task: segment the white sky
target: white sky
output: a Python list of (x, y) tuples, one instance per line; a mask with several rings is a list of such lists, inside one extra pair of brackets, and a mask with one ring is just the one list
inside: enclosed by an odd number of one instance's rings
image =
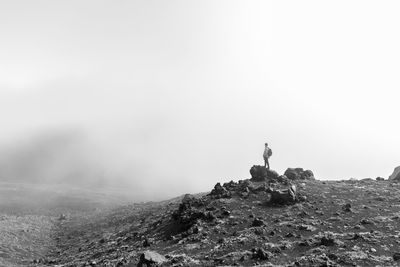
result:
[(400, 3), (396, 1), (115, 1), (0, 1), (0, 119), (3, 141), (9, 143), (56, 129), (83, 129), (107, 156), (109, 151), (116, 152), (109, 161), (105, 155), (105, 163), (120, 160), (128, 165), (131, 160), (143, 168), (140, 172), (147, 180), (194, 192), (207, 190), (217, 181), (248, 178), (250, 165), (262, 163), (263, 143), (268, 142), (274, 151), (271, 167), (281, 173), (288, 167), (301, 167), (313, 170), (318, 179), (339, 179), (388, 176), (399, 163), (398, 152), (400, 146), (398, 116), (400, 57)]

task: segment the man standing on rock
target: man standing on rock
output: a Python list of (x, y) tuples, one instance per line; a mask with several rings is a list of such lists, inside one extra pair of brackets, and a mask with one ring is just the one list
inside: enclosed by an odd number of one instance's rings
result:
[(272, 150), (268, 147), (268, 143), (265, 143), (265, 149), (263, 155), (264, 160), (265, 164), (264, 167), (267, 167), (267, 169), (270, 169), (269, 161), (269, 157), (272, 155)]

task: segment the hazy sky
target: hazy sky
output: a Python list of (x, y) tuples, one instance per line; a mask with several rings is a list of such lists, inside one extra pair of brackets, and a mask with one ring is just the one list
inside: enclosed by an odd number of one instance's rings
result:
[[(139, 190), (156, 194), (164, 190), (165, 195), (209, 190), (215, 182), (248, 178), (250, 166), (262, 163), (263, 144), (268, 141), (274, 153), (270, 161), (271, 167), (281, 173), (288, 167), (301, 167), (313, 170), (318, 179), (366, 178), (380, 176), (387, 177), (400, 162), (398, 151), (400, 147), (398, 110), (400, 82), (400, 3), (396, 1), (126, 1), (31, 1), (5, 0), (0, 2), (0, 110), (1, 142), (10, 150), (22, 151), (41, 135), (81, 132), (85, 137), (69, 150), (70, 159), (79, 154), (79, 162), (110, 170), (108, 178), (117, 182), (116, 172)], [(65, 146), (51, 152), (60, 166), (65, 156)]]

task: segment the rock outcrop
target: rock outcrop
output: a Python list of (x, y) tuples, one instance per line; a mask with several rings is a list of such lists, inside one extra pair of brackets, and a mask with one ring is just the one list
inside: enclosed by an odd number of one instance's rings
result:
[(258, 165), (251, 166), (250, 173), (252, 177), (251, 180), (257, 182), (271, 181), (275, 181), (278, 179), (279, 175), (276, 171), (268, 169), (266, 167)]
[(392, 174), (392, 175), (389, 176), (389, 180), (396, 181), (400, 181), (400, 166), (399, 166), (395, 168)]
[(305, 170), (302, 168), (289, 168), (285, 171), (284, 175), (291, 180), (315, 180), (315, 178), (313, 172), (310, 170)]
[(213, 187), (215, 188), (211, 191), (210, 195), (214, 196), (216, 198), (230, 198), (232, 193), (225, 188), (225, 183), (223, 187), (220, 183), (218, 183)]
[(197, 198), (187, 193), (184, 197), (178, 209), (172, 214), (172, 218), (179, 223), (181, 227), (180, 231), (185, 231), (195, 225), (199, 220), (211, 221), (216, 218), (214, 218), (211, 212), (204, 211), (206, 204), (204, 200), (205, 199)]

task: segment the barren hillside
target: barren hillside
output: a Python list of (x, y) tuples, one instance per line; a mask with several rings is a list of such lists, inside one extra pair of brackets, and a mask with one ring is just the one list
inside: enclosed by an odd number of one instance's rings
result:
[(71, 217), (59, 222), (54, 237), (56, 241), (55, 252), (42, 259), (38, 260), (38, 264), (56, 264), (60, 266), (252, 266), (256, 265), (269, 266), (397, 266), (400, 258), (400, 185), (387, 181), (368, 179), (361, 180), (325, 181), (310, 179), (281, 180), (282, 176), (277, 176), (272, 171), (263, 179), (254, 179), (215, 185), (211, 193), (194, 196), (188, 195), (165, 202), (136, 204), (120, 207), (116, 209)]

